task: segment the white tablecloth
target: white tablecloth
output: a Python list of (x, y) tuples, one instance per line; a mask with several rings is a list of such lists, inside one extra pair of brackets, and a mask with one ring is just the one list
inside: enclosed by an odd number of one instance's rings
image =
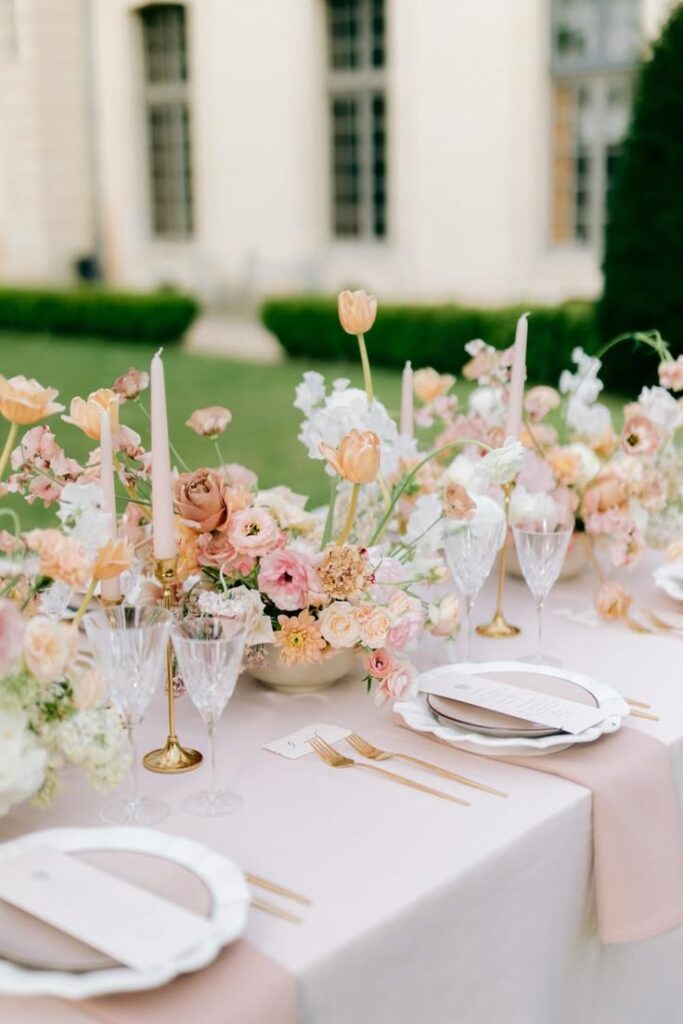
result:
[[(277, 695), (244, 678), (222, 722), (220, 757), (224, 776), (244, 797), (244, 809), (233, 817), (208, 821), (185, 816), (178, 801), (201, 782), (201, 772), (179, 777), (144, 776), (145, 789), (162, 794), (175, 806), (163, 828), (202, 839), (231, 855), (245, 868), (308, 894), (314, 903), (298, 927), (253, 911), (246, 938), (297, 976), (304, 1024), (566, 1024), (678, 1024), (683, 1020), (683, 928), (644, 943), (603, 947), (595, 934), (591, 871), (591, 797), (589, 791), (549, 775), (450, 750), (394, 727), (388, 710), (376, 711), (358, 682), (346, 682), (317, 695), (296, 697)], [(553, 614), (553, 606), (587, 607), (593, 582), (589, 577), (558, 585), (547, 608), (547, 648), (571, 668), (598, 676), (629, 697), (650, 701), (662, 722), (633, 721), (630, 727), (646, 730), (668, 744), (683, 804), (683, 654), (680, 639), (634, 635), (619, 623), (590, 629)], [(471, 800), (469, 809), (449, 804), (352, 770), (336, 773), (312, 756), (292, 762), (262, 750), (262, 744), (315, 720), (349, 726), (377, 743), (420, 755), (508, 791), (508, 801), (473, 790), (456, 790)], [(64, 789), (48, 813), (22, 806), (0, 822), (0, 838), (56, 824), (96, 824), (99, 797), (80, 787)], [(533, 649), (532, 607), (522, 583), (509, 584), (506, 611), (524, 628), (522, 636), (511, 641), (474, 640), (474, 657), (485, 659), (525, 656)], [(187, 698), (177, 704), (181, 740), (204, 748), (203, 730)], [(158, 745), (164, 734), (163, 701), (158, 699), (143, 728), (144, 746)], [(645, 570), (629, 581), (641, 600), (665, 607), (668, 599), (654, 595)], [(48, 1018), (29, 1002), (0, 1018), (16, 1024)], [(488, 593), (475, 613), (483, 621), (492, 609)], [(424, 782), (440, 785), (436, 777), (417, 775)], [(84, 1020), (79, 1008), (72, 1023)]]

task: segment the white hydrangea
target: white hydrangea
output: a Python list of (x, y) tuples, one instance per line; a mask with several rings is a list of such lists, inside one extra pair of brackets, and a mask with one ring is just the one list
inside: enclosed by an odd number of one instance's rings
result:
[(67, 761), (81, 766), (89, 782), (96, 788), (103, 791), (113, 788), (120, 780), (129, 768), (129, 760), (122, 748), (125, 741), (125, 731), (120, 717), (110, 708), (93, 707), (80, 711), (56, 725), (53, 740), (54, 747)]
[[(385, 475), (390, 475), (397, 463), (396, 449), (399, 431), (383, 404), (376, 400), (369, 404), (364, 390), (350, 387), (347, 379), (338, 379), (333, 384), (332, 392), (328, 395), (324, 389), (324, 379), (320, 374), (309, 373), (304, 376), (304, 382), (298, 386), (295, 406), (304, 412), (305, 418), (300, 430), (299, 439), (306, 447), (310, 458), (317, 460), (324, 460), (319, 446), (323, 442), (336, 448), (344, 436), (354, 429), (373, 432), (380, 438), (380, 472)], [(328, 466), (328, 473), (333, 474)]]
[(507, 408), (504, 398), (504, 390), (499, 387), (488, 386), (475, 388), (470, 395), (468, 404), (470, 411), (483, 419), (487, 422), (495, 425), (503, 424), (506, 418)]
[(47, 766), (47, 753), (38, 743), (34, 735), (28, 728), (28, 719), (23, 712), (0, 709), (0, 816), (7, 814), (11, 806), (27, 799), (37, 793), (43, 783)]

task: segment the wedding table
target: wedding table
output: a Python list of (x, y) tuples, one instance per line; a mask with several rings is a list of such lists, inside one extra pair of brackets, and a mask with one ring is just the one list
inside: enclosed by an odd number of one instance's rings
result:
[[(245, 676), (225, 714), (220, 733), (220, 772), (244, 798), (244, 809), (233, 816), (211, 820), (189, 817), (179, 807), (181, 798), (199, 785), (201, 772), (179, 777), (143, 776), (145, 789), (163, 796), (173, 807), (161, 829), (197, 838), (231, 856), (243, 868), (310, 896), (312, 903), (297, 926), (253, 910), (246, 935), (249, 944), (295, 978), (303, 1024), (416, 1024), (644, 1024), (674, 1024), (683, 1019), (683, 927), (640, 943), (602, 946), (595, 931), (590, 791), (551, 775), (450, 749), (394, 726), (389, 708), (377, 711), (360, 683), (351, 679), (313, 696), (287, 696), (270, 692)], [(626, 727), (646, 731), (668, 746), (683, 807), (683, 684), (681, 640), (662, 633), (638, 636), (621, 623), (585, 625), (552, 611), (567, 606), (579, 611), (590, 606), (593, 581), (586, 577), (556, 585), (546, 615), (546, 649), (572, 669), (597, 676), (628, 697), (648, 701), (660, 722), (631, 719)], [(447, 803), (358, 771), (334, 771), (313, 755), (292, 762), (262, 749), (264, 744), (315, 721), (349, 726), (378, 745), (421, 756), (508, 792), (508, 800), (448, 783), (443, 787), (471, 801), (470, 808)], [(1, 839), (54, 825), (97, 825), (98, 795), (67, 784), (47, 813), (25, 805), (0, 821)], [(0, 1000), (0, 1019), (8, 1024), (81, 1024), (118, 1019), (107, 1014), (119, 996), (102, 1007), (45, 1000)], [(521, 581), (507, 583), (506, 615), (524, 628), (521, 636), (511, 641), (474, 640), (473, 657), (486, 660), (528, 656), (535, 637), (532, 602)], [(673, 607), (652, 587), (649, 562), (627, 579), (641, 609)], [(202, 726), (187, 697), (177, 702), (179, 735), (185, 743), (206, 747)], [(141, 729), (144, 750), (158, 743), (165, 733), (162, 695)], [(203, 1005), (201, 974), (195, 978), (196, 1021), (222, 1021), (220, 1007)], [(475, 617), (484, 622), (493, 604), (492, 588), (481, 598)], [(175, 982), (164, 992), (145, 995), (147, 1008), (173, 994)], [(248, 1020), (265, 1024), (276, 1017), (255, 1010)], [(444, 781), (420, 774), (420, 780), (438, 786)], [(145, 1011), (138, 1021), (162, 1019)]]

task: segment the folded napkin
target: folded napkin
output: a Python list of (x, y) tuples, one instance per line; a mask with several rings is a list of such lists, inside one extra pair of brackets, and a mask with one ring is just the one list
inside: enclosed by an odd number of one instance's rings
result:
[[(619, 731), (602, 737), (593, 743), (572, 747), (565, 751), (529, 758), (495, 757), (500, 761), (556, 775), (589, 789), (593, 795), (594, 868), (599, 936), (604, 943), (622, 943), (647, 939), (683, 924), (683, 831), (668, 748), (661, 741), (634, 728), (622, 727)], [(396, 718), (398, 724), (408, 727), (402, 719)]]
[(102, 997), (77, 1004), (92, 1020), (108, 1024), (166, 1024), (170, 1021), (196, 1021), (202, 1024), (297, 1024), (299, 1018), (296, 980), (285, 969), (241, 939), (224, 950), (214, 963), (200, 972), (181, 976), (161, 989)]

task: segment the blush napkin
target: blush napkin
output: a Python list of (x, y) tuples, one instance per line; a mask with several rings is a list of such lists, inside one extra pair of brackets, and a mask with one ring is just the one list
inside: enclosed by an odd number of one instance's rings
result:
[[(499, 761), (556, 775), (591, 790), (593, 797), (593, 843), (598, 932), (603, 943), (621, 943), (645, 940), (683, 924), (683, 831), (668, 747), (660, 741), (634, 728), (622, 727), (618, 732), (604, 736), (593, 743), (573, 747), (565, 751), (529, 758), (495, 757)], [(401, 719), (396, 718), (398, 724), (407, 727)]]

